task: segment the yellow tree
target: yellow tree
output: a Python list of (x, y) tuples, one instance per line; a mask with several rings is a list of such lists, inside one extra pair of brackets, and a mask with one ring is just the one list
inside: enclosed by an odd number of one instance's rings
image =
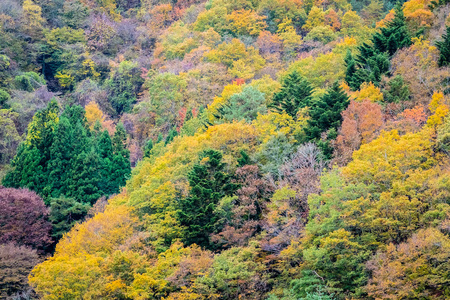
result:
[(87, 121), (91, 129), (93, 129), (95, 124), (98, 122), (101, 124), (105, 121), (105, 117), (103, 113), (97, 103), (93, 101), (91, 101), (85, 106), (86, 116)]
[(31, 0), (25, 0), (22, 7), (23, 9), (23, 18), (22, 22), (24, 26), (25, 31), (33, 38), (37, 38), (42, 32), (42, 27), (44, 23), (44, 19), (42, 17), (42, 10), (40, 6), (36, 4)]

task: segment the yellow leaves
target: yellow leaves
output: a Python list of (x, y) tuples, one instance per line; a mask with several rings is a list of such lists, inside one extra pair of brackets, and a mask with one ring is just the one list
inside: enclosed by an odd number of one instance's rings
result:
[(267, 221), (269, 225), (276, 226), (284, 226), (288, 225), (290, 221), (295, 220), (296, 212), (292, 210), (290, 203), (294, 200), (297, 194), (295, 190), (290, 189), (287, 187), (283, 187), (275, 192), (270, 203), (268, 206)]
[(219, 33), (218, 33), (212, 28), (210, 28), (206, 31), (201, 33), (201, 39), (204, 45), (210, 47), (212, 47), (219, 43), (221, 41), (221, 37)]
[(220, 97), (215, 97), (210, 105), (208, 105), (208, 118), (210, 122), (213, 122), (215, 119), (214, 115), (218, 113), (218, 109), (224, 105), (232, 95), (241, 93), (243, 89), (243, 85), (240, 85), (236, 83), (226, 85), (223, 90)]
[(105, 119), (104, 115), (97, 103), (93, 101), (91, 101), (85, 106), (86, 116), (87, 121), (91, 129), (93, 129), (95, 124), (97, 121), (101, 124)]
[[(183, 58), (185, 55), (198, 46), (199, 42), (199, 35), (193, 36), (188, 26), (181, 22), (177, 22), (172, 25), (163, 36), (161, 43), (157, 43), (157, 51), (155, 51), (155, 57), (159, 57), (167, 59)], [(211, 27), (210, 30), (214, 31)]]
[(313, 6), (308, 16), (308, 18), (302, 28), (303, 29), (309, 32), (310, 31), (314, 28), (317, 27), (326, 25), (325, 24), (325, 12), (320, 8), (316, 6)]
[(362, 101), (366, 99), (370, 100), (372, 102), (382, 102), (383, 100), (383, 95), (379, 87), (376, 87), (371, 81), (370, 83), (364, 82), (361, 86), (359, 91), (354, 92), (352, 96), (355, 100), (356, 101)]
[(215, 49), (208, 52), (204, 55), (206, 59), (212, 62), (222, 63), (226, 65), (229, 69), (230, 74), (237, 76), (244, 76), (243, 79), (248, 79), (253, 77), (255, 72), (261, 69), (264, 65), (265, 61), (254, 47), (250, 47), (246, 48), (244, 44), (238, 39), (234, 39), (229, 43), (224, 42)]
[(27, 25), (29, 29), (37, 28), (41, 27), (44, 22), (44, 20), (42, 17), (42, 10), (40, 6), (36, 4), (31, 0), (25, 0), (23, 3), (24, 20)]
[(235, 10), (230, 14), (225, 17), (229, 23), (229, 28), (234, 34), (238, 36), (247, 34), (253, 36), (257, 36), (263, 30), (268, 26), (265, 22), (266, 16), (260, 16), (253, 11), (242, 9), (240, 10)]
[(320, 54), (316, 57), (309, 56), (295, 62), (290, 65), (286, 74), (296, 71), (306, 78), (316, 90), (321, 89), (330, 85), (337, 80), (342, 80), (345, 76), (345, 66), (344, 59), (345, 53), (334, 52), (334, 51), (326, 54)]
[(351, 182), (362, 182), (366, 184), (378, 184), (380, 188), (389, 188), (394, 180), (399, 180), (403, 178), (407, 178), (410, 170), (421, 168), (425, 170), (437, 162), (432, 158), (432, 143), (430, 139), (432, 132), (430, 129), (426, 128), (417, 133), (409, 133), (401, 137), (396, 130), (381, 133), (380, 137), (367, 144), (361, 146), (361, 148), (353, 153), (353, 161), (348, 164), (342, 171), (344, 176)]
[(29, 281), (41, 298), (45, 300), (72, 299), (90, 299), (96, 296), (100, 296), (98, 293), (100, 287), (97, 280), (102, 277), (102, 272), (100, 266), (103, 260), (103, 258), (88, 254), (83, 254), (76, 256), (54, 256), (43, 263), (35, 267), (32, 271), (29, 277)]
[(292, 137), (297, 135), (301, 133), (307, 122), (307, 108), (300, 110), (297, 119), (292, 118), (291, 116), (285, 113), (281, 114), (275, 112), (271, 112), (265, 115), (259, 115), (257, 119), (253, 121), (252, 125), (255, 127), (259, 141), (263, 144), (270, 140), (271, 137), (275, 136), (280, 132), (288, 137)]
[(433, 67), (437, 67), (436, 55), (437, 56), (438, 55), (438, 51), (436, 47), (431, 45), (429, 41), (428, 40), (424, 40), (421, 38), (414, 37), (413, 39), (412, 37), (413, 46), (412, 44), (411, 49), (414, 53), (415, 51), (416, 56), (419, 60), (419, 64), (424, 68)]
[(352, 237), (351, 233), (342, 228), (339, 229), (332, 232), (326, 237), (323, 239), (321, 239), (320, 243), (321, 247), (330, 248), (343, 247), (347, 249), (357, 249), (362, 247), (357, 243), (350, 241), (351, 236)]
[(295, 29), (292, 24), (292, 20), (290, 19), (284, 19), (283, 22), (278, 25), (278, 27), (277, 32), (279, 36), (283, 43), (283, 46), (287, 52), (292, 52), (296, 46), (302, 44), (302, 40), (301, 36), (297, 34)]
[(58, 80), (59, 85), (64, 88), (70, 88), (74, 83), (75, 78), (66, 71), (59, 71), (55, 76)]
[(408, 22), (412, 23), (412, 25), (416, 27), (423, 26), (430, 26), (433, 20), (434, 15), (427, 6), (431, 4), (432, 0), (411, 0), (403, 3), (403, 11), (406, 18)]
[(264, 75), (262, 78), (255, 80), (252, 81), (249, 85), (254, 87), (264, 94), (267, 102), (266, 104), (270, 103), (269, 102), (273, 97), (273, 95), (281, 89), (281, 83), (278, 81), (274, 80), (268, 75)]
[(75, 256), (81, 253), (111, 252), (119, 245), (133, 234), (133, 226), (137, 223), (137, 219), (131, 215), (131, 208), (124, 206), (112, 207), (108, 206), (105, 212), (98, 214), (84, 223), (76, 225), (70, 232), (66, 234), (58, 244), (56, 248), (55, 256)]
[(445, 102), (444, 95), (442, 92), (435, 92), (432, 97), (432, 99), (429, 105), (429, 110), (431, 111), (432, 115), (428, 118), (427, 123), (428, 126), (434, 128), (444, 123), (444, 119), (447, 115), (449, 111), (449, 107), (448, 106)]
[[(189, 247), (185, 247), (179, 242), (175, 242), (164, 252), (159, 255), (156, 261), (143, 272), (134, 275), (134, 280), (130, 286), (127, 293), (127, 297), (134, 299), (148, 299), (159, 298), (163, 295), (162, 299), (203, 299), (205, 298), (197, 293), (194, 280), (198, 277), (204, 277), (206, 273), (213, 263), (213, 256), (209, 251), (205, 251), (194, 244)], [(174, 284), (178, 287), (174, 288)], [(181, 287), (181, 291), (177, 289)]]
[[(445, 279), (440, 276), (436, 276), (433, 274), (440, 274), (440, 270), (448, 266), (450, 247), (450, 239), (436, 228), (429, 228), (420, 230), (416, 233), (406, 242), (399, 245), (389, 244), (383, 252), (379, 251), (366, 265), (372, 272), (373, 276), (366, 289), (370, 297), (377, 299), (405, 299), (410, 298), (412, 294), (419, 298), (446, 299), (445, 290), (447, 286)], [(433, 286), (433, 289), (423, 289), (422, 286)]]
[(351, 36), (357, 36), (362, 33), (363, 26), (362, 25), (362, 21), (358, 14), (356, 12), (350, 10), (350, 11), (346, 12), (342, 18), (342, 21), (341, 30), (344, 35)]
[(93, 60), (89, 58), (82, 62), (82, 66), (83, 68), (81, 72), (81, 73), (87, 77), (91, 77), (92, 76), (94, 80), (100, 76), (100, 73), (96, 72), (95, 69), (95, 64)]

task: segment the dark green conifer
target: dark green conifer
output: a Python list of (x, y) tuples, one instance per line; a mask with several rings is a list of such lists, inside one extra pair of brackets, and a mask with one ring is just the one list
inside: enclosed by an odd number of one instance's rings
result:
[[(308, 125), (305, 129), (306, 141), (314, 141), (318, 142), (321, 141), (322, 133), (328, 132), (328, 140), (335, 138), (337, 131), (341, 124), (342, 120), (341, 112), (346, 109), (349, 104), (349, 98), (345, 92), (343, 91), (338, 82), (335, 82), (332, 87), (328, 89), (327, 93), (320, 98), (310, 109), (310, 117), (308, 120)], [(327, 143), (320, 145), (326, 157), (331, 159), (331, 149)]]
[(52, 223), (52, 236), (58, 241), (63, 235), (65, 233), (69, 231), (77, 221), (81, 221), (83, 219), (90, 207), (88, 204), (84, 204), (77, 202), (75, 199), (62, 196), (57, 198), (52, 198), (50, 201), (50, 214), (49, 218)]
[(34, 191), (45, 198), (50, 190), (47, 188), (48, 180), (48, 168), (47, 163), (50, 158), (50, 151), (54, 138), (54, 130), (56, 126), (59, 113), (59, 107), (56, 101), (53, 99), (46, 108), (36, 113), (28, 127), (28, 132), (27, 139), (19, 148), (18, 152), (10, 165), (14, 168), (8, 172), (3, 180), (3, 185), (10, 187), (26, 187)]
[(244, 167), (243, 166), (251, 164), (251, 160), (249, 155), (248, 155), (246, 151), (242, 150), (240, 151), (241, 157), (237, 160), (239, 168), (240, 167)]
[(130, 176), (131, 172), (130, 155), (129, 151), (126, 146), (127, 137), (125, 129), (122, 123), (120, 123), (116, 126), (116, 130), (112, 140), (113, 148), (113, 156), (112, 167), (111, 180), (113, 183), (114, 193), (118, 193), (120, 191), (120, 187), (124, 186), (126, 182), (126, 179)]
[(97, 146), (99, 158), (99, 177), (99, 189), (102, 194), (109, 195), (117, 192), (117, 188), (116, 190), (113, 174), (114, 173), (113, 166), (114, 155), (113, 150), (112, 141), (108, 132), (109, 131), (104, 130), (100, 135), (98, 139), (98, 144)]
[(356, 62), (353, 57), (350, 50), (348, 50), (345, 59), (344, 58), (346, 65), (346, 72), (345, 79), (350, 88), (355, 91), (359, 88), (360, 84), (359, 82), (355, 82), (355, 78), (354, 77), (357, 70), (356, 66)]
[(381, 30), (374, 35), (372, 39), (374, 49), (378, 52), (387, 52), (391, 57), (399, 49), (406, 47), (412, 44), (411, 37), (408, 31), (406, 23), (406, 19), (404, 16), (402, 5), (398, 2), (395, 6), (395, 14), (394, 19), (388, 22), (386, 27), (381, 28)]
[(390, 63), (389, 58), (395, 54), (397, 50), (411, 45), (411, 37), (406, 26), (406, 22), (401, 5), (398, 2), (395, 8), (395, 16), (393, 20), (389, 22), (386, 27), (380, 29), (380, 31), (374, 34), (370, 44), (364, 42), (358, 49), (360, 54), (354, 59), (348, 54), (345, 60), (347, 68), (346, 75), (346, 80), (352, 90), (357, 90), (363, 82), (371, 82), (377, 85), (381, 80), (382, 76), (389, 72)]
[(149, 139), (146, 144), (144, 148), (144, 155), (142, 156), (146, 157), (150, 157), (151, 153), (151, 149), (152, 150), (154, 145), (153, 144), (153, 140), (151, 139)]
[(200, 163), (194, 165), (193, 169), (188, 175), (189, 182), (191, 189), (190, 195), (186, 198), (180, 200), (180, 209), (177, 214), (180, 222), (185, 228), (184, 239), (185, 243), (189, 245), (194, 243), (204, 247), (211, 248), (210, 236), (214, 231), (214, 226), (218, 218), (214, 211), (220, 199), (226, 196), (232, 195), (237, 188), (237, 185), (231, 183), (231, 176), (224, 172), (225, 165), (222, 161), (222, 155), (219, 151), (213, 150), (206, 150), (200, 156)]
[(280, 113), (285, 112), (291, 116), (296, 117), (298, 111), (302, 108), (311, 105), (311, 101), (312, 97), (313, 89), (307, 80), (301, 76), (298, 72), (294, 71), (286, 77), (286, 78), (283, 82), (282, 87), (280, 91), (274, 95), (273, 101), (270, 107)]
[(70, 178), (67, 193), (66, 191), (65, 196), (74, 198), (78, 202), (91, 205), (101, 196), (101, 192), (98, 187), (99, 185), (99, 159), (97, 153), (94, 152), (92, 147), (88, 153), (84, 152), (84, 151), (72, 158), (70, 172), (67, 176)]
[(52, 197), (58, 198), (67, 191), (68, 171), (70, 168), (71, 158), (74, 154), (72, 144), (75, 138), (73, 128), (70, 122), (66, 116), (61, 116), (55, 130), (55, 138), (50, 150), (51, 157), (48, 163), (48, 168), (49, 172), (48, 181), (49, 195)]
[(444, 66), (448, 66), (450, 63), (450, 27), (446, 27), (446, 33), (443, 34), (442, 39), (441, 41), (437, 41), (436, 43), (436, 47), (437, 47), (440, 53), (439, 59), (438, 62), (440, 67)]
[(175, 129), (171, 129), (168, 134), (165, 141), (165, 145), (166, 145), (172, 142), (177, 135), (178, 137), (178, 133)]

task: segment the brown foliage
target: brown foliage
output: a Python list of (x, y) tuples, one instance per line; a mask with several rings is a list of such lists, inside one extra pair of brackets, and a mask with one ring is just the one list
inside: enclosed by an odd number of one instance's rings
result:
[(273, 187), (262, 177), (258, 166), (254, 165), (247, 165), (236, 170), (236, 178), (241, 187), (236, 193), (237, 197), (233, 204), (231, 219), (226, 223), (222, 231), (217, 234), (212, 236), (212, 240), (217, 242), (226, 246), (244, 246), (253, 235), (260, 229), (262, 212), (265, 210), (268, 199), (273, 191)]
[(425, 230), (421, 230), (410, 238), (407, 242), (397, 246), (390, 244), (385, 252), (380, 252), (371, 260), (367, 263), (367, 267), (373, 272), (373, 277), (368, 284), (367, 289), (369, 296), (379, 299), (448, 299), (448, 277), (444, 274), (448, 274), (450, 267), (450, 239), (433, 227)]
[(0, 244), (0, 298), (4, 299), (8, 296), (12, 296), (13, 294), (21, 292), (29, 288), (28, 285), (28, 275), (34, 266), (38, 264), (40, 260), (36, 251), (24, 246), (17, 246), (12, 243), (5, 244)]

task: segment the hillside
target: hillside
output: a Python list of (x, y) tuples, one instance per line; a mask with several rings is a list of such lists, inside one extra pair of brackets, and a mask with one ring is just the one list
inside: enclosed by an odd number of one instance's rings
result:
[(0, 13), (0, 274), (0, 299), (257, 299), (280, 300), (400, 299), (450, 299), (450, 1), (313, 0), (1, 0)]

